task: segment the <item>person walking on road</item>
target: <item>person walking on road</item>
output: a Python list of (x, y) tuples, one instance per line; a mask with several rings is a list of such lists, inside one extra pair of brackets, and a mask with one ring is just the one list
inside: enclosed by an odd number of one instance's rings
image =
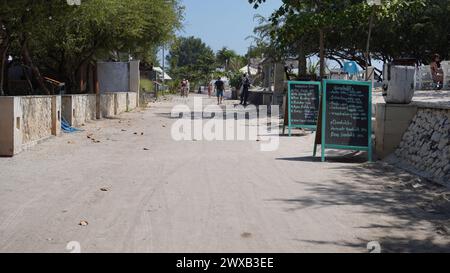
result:
[(187, 87), (187, 83), (186, 79), (183, 79), (180, 84), (180, 89), (181, 97), (185, 97), (187, 92), (186, 93)]
[(186, 97), (188, 97), (190, 92), (190, 84), (189, 80), (186, 80), (187, 84)]
[(211, 98), (212, 90), (213, 88), (212, 83), (209, 83), (208, 86), (208, 94), (209, 98)]
[(240, 98), (240, 104), (247, 106), (247, 103), (249, 95), (249, 91), (250, 85), (251, 85), (250, 80), (247, 75), (248, 74), (244, 74), (243, 76), (241, 86), (242, 84), (242, 92)]
[(430, 66), (431, 68), (431, 72), (434, 84), (435, 91), (436, 90), (440, 90), (443, 88), (444, 74), (443, 69), (441, 63), (440, 55), (439, 54), (435, 54), (433, 57), (433, 61)]
[(215, 90), (217, 95), (218, 105), (219, 105), (223, 103), (224, 89), (224, 83), (221, 79), (220, 76), (215, 83)]

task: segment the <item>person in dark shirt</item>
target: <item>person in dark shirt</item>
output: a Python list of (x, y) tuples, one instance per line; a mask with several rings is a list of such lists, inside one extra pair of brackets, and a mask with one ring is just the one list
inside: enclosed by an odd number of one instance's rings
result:
[(441, 90), (443, 86), (444, 76), (443, 69), (441, 63), (440, 55), (439, 54), (435, 54), (433, 57), (433, 62), (430, 64), (431, 72), (435, 88), (435, 90)]
[(241, 99), (240, 104), (242, 104), (245, 106), (247, 106), (247, 103), (249, 95), (249, 89), (251, 84), (249, 79), (246, 74), (243, 75), (241, 86), (242, 84), (242, 91), (240, 99)]
[(220, 76), (215, 83), (215, 88), (217, 96), (218, 101), (218, 105), (222, 104), (223, 100), (224, 92), (224, 83), (221, 79)]

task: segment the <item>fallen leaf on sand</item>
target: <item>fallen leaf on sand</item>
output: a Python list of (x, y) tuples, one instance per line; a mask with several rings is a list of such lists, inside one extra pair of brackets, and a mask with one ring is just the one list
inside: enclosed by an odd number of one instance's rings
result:
[(163, 128), (167, 127), (165, 126), (167, 125), (162, 125)]
[(106, 192), (110, 190), (107, 188), (101, 188), (100, 190), (104, 192)]
[(244, 238), (249, 238), (253, 235), (252, 234), (248, 232), (245, 232), (241, 234), (241, 237)]
[(123, 129), (120, 131), (125, 132), (128, 130)]
[(149, 151), (149, 149), (147, 148), (143, 148), (144, 151)]
[(87, 221), (83, 220), (84, 221), (80, 221), (79, 225), (82, 226), (88, 226), (89, 223)]
[(448, 235), (449, 233), (448, 228), (443, 225), (439, 225), (436, 229), (436, 232), (441, 235)]

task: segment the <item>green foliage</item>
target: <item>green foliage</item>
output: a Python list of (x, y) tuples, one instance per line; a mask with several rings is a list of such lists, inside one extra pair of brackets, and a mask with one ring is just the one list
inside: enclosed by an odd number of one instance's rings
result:
[(145, 90), (145, 92), (149, 93), (153, 92), (154, 89), (154, 85), (152, 81), (147, 79), (141, 79), (140, 82), (140, 90)]
[(231, 72), (226, 76), (228, 76), (230, 85), (231, 86), (237, 89), (239, 89), (241, 86), (243, 74), (239, 72)]
[[(337, 60), (341, 59), (354, 60), (364, 67), (366, 60), (364, 55), (367, 42), (369, 19), (372, 13), (372, 8), (368, 5), (366, 0), (343, 0), (291, 1), (285, 0), (280, 8), (272, 14), (270, 20), (273, 27), (270, 31), (271, 44), (284, 56), (297, 56), (300, 49), (304, 50), (306, 56), (318, 53), (319, 37), (318, 32), (321, 28), (325, 33), (326, 57)], [(371, 57), (380, 60), (386, 61), (401, 57), (414, 57), (420, 62), (427, 62), (433, 52), (439, 53), (446, 58), (449, 56), (450, 44), (450, 2), (439, 0), (384, 0), (382, 6), (374, 9), (374, 25), (371, 42)], [(248, 0), (256, 8), (266, 0)]]
[(192, 83), (208, 82), (215, 69), (215, 55), (212, 49), (203, 43), (201, 39), (193, 37), (180, 37), (172, 45), (169, 54), (167, 58), (170, 66), (170, 73), (178, 79), (187, 78), (191, 83), (191, 87), (195, 87)]
[(225, 68), (227, 71), (230, 62), (234, 59), (238, 57), (239, 57), (237, 53), (235, 51), (231, 50), (226, 47), (221, 48), (216, 54), (216, 61), (218, 65), (219, 66)]
[(157, 47), (168, 42), (174, 38), (175, 32), (181, 25), (183, 10), (178, 0), (86, 0), (82, 0), (80, 6), (71, 6), (62, 0), (16, 0), (12, 1), (2, 0), (0, 4), (0, 20), (2, 26), (9, 34), (15, 46), (12, 46), (9, 53), (19, 59), (24, 35), (31, 37), (28, 41), (31, 56), (38, 67), (56, 76), (67, 83), (69, 89), (73, 90), (77, 89), (76, 83), (82, 66), (96, 59), (118, 58), (120, 53), (125, 53), (133, 57), (150, 63), (156, 60), (156, 51)]

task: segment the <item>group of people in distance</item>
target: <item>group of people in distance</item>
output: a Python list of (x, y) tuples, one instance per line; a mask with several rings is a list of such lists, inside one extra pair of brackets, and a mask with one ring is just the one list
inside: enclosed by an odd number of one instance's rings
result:
[[(251, 85), (251, 83), (249, 77), (245, 74), (244, 74), (241, 80), (240, 87), (240, 89), (242, 89), (240, 96), (240, 104), (245, 106), (249, 105), (247, 103), (249, 95), (249, 89)], [(225, 84), (222, 80), (220, 76), (214, 84), (214, 90), (216, 93), (218, 104), (219, 105), (223, 103)], [(213, 90), (213, 88), (211, 84), (209, 84), (208, 90), (208, 94), (210, 98)]]
[[(208, 96), (211, 97), (213, 92), (215, 92), (217, 97), (217, 101), (218, 105), (222, 104), (223, 102), (225, 87), (225, 83), (220, 76), (214, 83), (214, 85), (211, 83), (208, 84)], [(246, 106), (248, 105), (249, 91), (250, 85), (251, 87), (251, 82), (247, 74), (244, 74), (241, 80), (240, 87), (241, 91), (240, 98), (240, 104)], [(181, 81), (180, 92), (182, 97), (187, 97), (189, 92), (189, 80), (183, 79), (182, 83)]]
[(188, 80), (184, 79), (183, 79), (180, 84), (180, 89), (181, 97), (188, 97), (190, 90), (190, 84)]

